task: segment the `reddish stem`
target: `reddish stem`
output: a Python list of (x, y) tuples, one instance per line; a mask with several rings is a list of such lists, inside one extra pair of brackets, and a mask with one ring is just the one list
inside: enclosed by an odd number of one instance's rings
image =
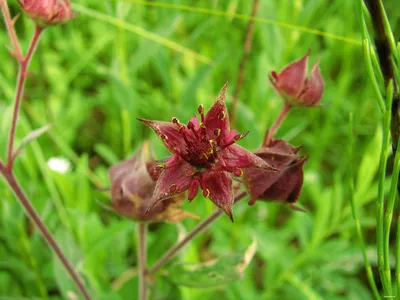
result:
[(240, 94), (244, 79), (245, 71), (246, 64), (251, 51), (252, 41), (253, 40), (254, 24), (255, 20), (254, 19), (258, 11), (259, 5), (259, 0), (253, 0), (251, 15), (252, 18), (249, 21), (246, 30), (244, 41), (244, 51), (240, 61), (238, 77), (237, 76), (236, 88), (233, 94), (232, 106), (229, 113), (230, 117), (231, 123), (234, 124), (236, 117), (236, 111)]
[(0, 5), (1, 9), (9, 36), (14, 48), (11, 52), (17, 58), (19, 66), (17, 81), (13, 115), (9, 138), (8, 149), (8, 154), (7, 165), (0, 160), (0, 172), (6, 180), (30, 218), (40, 231), (52, 250), (60, 260), (86, 300), (90, 300), (91, 298), (78, 274), (74, 269), (51, 234), (48, 229), (23, 191), (19, 183), (13, 173), (13, 164), (15, 157), (13, 152), (15, 137), (15, 133), (17, 125), (21, 102), (23, 95), (24, 87), (27, 75), (29, 64), (38, 44), (43, 28), (36, 26), (29, 48), (24, 58), (14, 27), (15, 20), (11, 19), (6, 0), (0, 0)]
[(40, 217), (25, 194), (15, 176), (12, 171), (8, 170), (4, 164), (0, 160), (0, 172), (4, 177), (24, 208), (26, 212), (42, 234), (49, 245), (56, 255), (60, 260), (67, 270), (69, 274), (78, 287), (81, 292), (86, 300), (90, 300), (91, 298), (78, 274), (74, 269), (59, 246), (46, 226), (42, 221)]
[(267, 130), (267, 131), (264, 137), (263, 143), (262, 145), (266, 147), (267, 147), (270, 141), (274, 136), (279, 128), (282, 122), (285, 118), (288, 113), (292, 107), (292, 106), (285, 102), (283, 107), (278, 117), (275, 121), (271, 128)]
[[(183, 239), (174, 246), (167, 251), (154, 265), (146, 274), (153, 274), (159, 270), (162, 267), (182, 249), (189, 242), (196, 236), (202, 232), (215, 220), (223, 213), (220, 209), (218, 209), (213, 213), (206, 219), (202, 222), (191, 232)], [(234, 199), (235, 203), (243, 198), (247, 193), (245, 192), (241, 192)]]
[(21, 59), (17, 57), (19, 64), (19, 70), (17, 79), (16, 90), (16, 94), (14, 102), (14, 108), (13, 115), (9, 137), (8, 152), (7, 169), (12, 170), (14, 159), (13, 151), (15, 139), (15, 135), (21, 103), (23, 95), (25, 82), (28, 74), (27, 70), (31, 60), (33, 54), (39, 41), (40, 36), (43, 30), (43, 28), (36, 26), (28, 51), (26, 56)]

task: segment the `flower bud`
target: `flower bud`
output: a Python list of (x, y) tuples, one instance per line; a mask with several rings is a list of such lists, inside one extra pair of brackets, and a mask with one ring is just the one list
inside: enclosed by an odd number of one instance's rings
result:
[(75, 16), (71, 9), (70, 0), (19, 0), (22, 9), (38, 26), (43, 27), (50, 25), (60, 24), (66, 22)]
[(283, 140), (279, 139), (272, 139), (267, 147), (263, 147), (254, 153), (266, 162), (277, 169), (279, 171), (274, 171), (252, 168), (245, 170), (244, 175), (244, 181), (250, 195), (251, 196), (250, 205), (254, 204), (256, 200), (267, 201), (278, 201), (296, 210), (302, 210), (294, 205), (300, 194), (303, 182), (303, 166), (306, 160), (304, 156), (297, 155), (299, 148), (294, 147)]
[(180, 208), (184, 201), (184, 196), (177, 196), (169, 198), (161, 202), (157, 203), (151, 211), (146, 212), (153, 194), (157, 179), (159, 177), (156, 163), (150, 156), (146, 143), (131, 159), (124, 161), (110, 168), (109, 175), (112, 185), (111, 191), (112, 197), (112, 205), (115, 211), (121, 215), (137, 221), (150, 222), (164, 221), (174, 223), (179, 221), (187, 217), (197, 218), (197, 216), (184, 211)]
[(274, 87), (282, 96), (286, 102), (293, 106), (316, 106), (321, 99), (324, 89), (324, 82), (320, 70), (318, 61), (314, 64), (311, 70), (310, 76), (307, 79), (308, 59), (310, 52), (309, 50), (304, 57), (288, 65), (278, 74), (272, 71), (270, 79)]

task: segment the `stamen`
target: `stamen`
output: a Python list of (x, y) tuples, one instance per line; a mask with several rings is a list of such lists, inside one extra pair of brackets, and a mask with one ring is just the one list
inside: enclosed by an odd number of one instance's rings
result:
[(226, 118), (226, 115), (224, 111), (221, 111), (218, 116), (218, 119), (223, 120)]
[(203, 124), (205, 120), (204, 113), (204, 108), (202, 104), (200, 104), (198, 108), (198, 113), (199, 113), (201, 117), (201, 121)]
[(208, 198), (210, 194), (210, 190), (209, 189), (205, 189), (204, 191), (203, 189), (203, 196), (206, 198)]
[(176, 184), (171, 184), (170, 188), (169, 189), (170, 192), (172, 193), (176, 192), (178, 188)]
[(164, 142), (168, 140), (168, 136), (164, 134), (160, 134), (159, 136), (161, 139), (161, 140), (165, 141)]
[(181, 131), (184, 127), (176, 117), (173, 117), (171, 121), (175, 124), (178, 125), (178, 131)]
[(198, 135), (195, 129), (195, 128), (194, 124), (190, 121), (189, 120), (187, 127), (188, 129), (192, 131), (196, 138), (197, 139), (198, 139)]
[(239, 177), (241, 177), (243, 175), (243, 171), (239, 168), (236, 168), (233, 172), (234, 176)]
[(194, 175), (195, 174), (195, 170), (191, 169), (190, 169), (186, 171), (185, 174), (185, 175), (189, 177)]
[(221, 129), (219, 128), (218, 128), (214, 130), (214, 135), (217, 137), (219, 137), (221, 133)]
[(164, 166), (160, 165), (159, 165), (154, 168), (154, 172), (161, 172), (164, 168)]

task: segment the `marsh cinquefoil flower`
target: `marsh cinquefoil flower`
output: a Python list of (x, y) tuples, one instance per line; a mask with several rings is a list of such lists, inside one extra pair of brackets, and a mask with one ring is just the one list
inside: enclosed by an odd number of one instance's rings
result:
[(303, 166), (307, 158), (296, 154), (300, 148), (297, 148), (280, 139), (271, 139), (268, 144), (262, 147), (254, 153), (266, 162), (276, 168), (278, 171), (272, 172), (268, 170), (263, 170), (251, 168), (246, 169), (244, 173), (244, 182), (247, 188), (251, 198), (249, 204), (252, 205), (258, 200), (263, 201), (275, 201), (280, 202), (295, 210), (304, 211), (294, 204), (298, 199), (303, 183)]
[(22, 9), (38, 26), (43, 27), (50, 25), (58, 24), (66, 22), (75, 16), (71, 9), (70, 0), (17, 0), (20, 4)]
[(149, 214), (145, 212), (151, 200), (156, 184), (158, 177), (158, 172), (155, 172), (156, 162), (150, 156), (147, 144), (144, 144), (131, 159), (126, 160), (115, 165), (110, 168), (109, 174), (112, 185), (111, 189), (112, 199), (112, 207), (117, 213), (136, 221), (147, 222), (152, 222), (163, 221), (173, 223), (187, 217), (197, 218), (198, 217), (181, 209), (184, 199), (185, 198), (177, 196), (169, 198), (155, 206)]
[(324, 83), (319, 66), (319, 61), (316, 62), (311, 69), (310, 75), (307, 79), (308, 61), (310, 50), (304, 57), (288, 65), (278, 74), (272, 71), (270, 79), (274, 87), (291, 106), (316, 106), (321, 99), (324, 89)]
[(235, 144), (247, 134), (239, 134), (234, 130), (230, 130), (228, 113), (225, 102), (226, 83), (212, 107), (205, 116), (203, 105), (199, 106), (200, 121), (195, 117), (191, 118), (187, 125), (181, 123), (174, 117), (171, 122), (167, 122), (138, 119), (152, 128), (161, 139), (172, 155), (159, 169), (161, 173), (157, 183), (149, 209), (156, 204), (172, 196), (188, 190), (188, 201), (193, 200), (201, 187), (203, 196), (210, 199), (233, 220), (232, 211), (233, 200), (232, 177), (239, 177), (243, 175), (243, 168), (253, 167), (274, 170), (271, 166), (258, 156)]

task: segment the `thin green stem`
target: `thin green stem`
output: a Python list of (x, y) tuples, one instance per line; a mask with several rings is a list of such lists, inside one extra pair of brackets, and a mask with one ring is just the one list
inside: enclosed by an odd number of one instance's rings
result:
[(395, 274), (397, 290), (397, 297), (400, 298), (400, 216), (397, 220), (397, 225), (396, 244), (395, 251), (396, 265)]
[(389, 108), (385, 111), (383, 119), (383, 133), (381, 150), (380, 159), (379, 171), (378, 190), (378, 196), (376, 210), (376, 218), (377, 226), (376, 230), (377, 236), (378, 267), (380, 276), (384, 291), (384, 294), (388, 296), (391, 295), (391, 285), (386, 276), (384, 270), (385, 261), (384, 250), (384, 184), (386, 172), (387, 161), (389, 149), (390, 128), (391, 118), (391, 101), (389, 98), (386, 107)]
[[(385, 216), (384, 233), (385, 234), (384, 239), (384, 252), (385, 270), (385, 274), (388, 281), (391, 285), (390, 255), (390, 230), (393, 216), (393, 212), (396, 196), (397, 198), (397, 188), (398, 180), (400, 169), (400, 151), (398, 150), (400, 145), (399, 140), (396, 148), (397, 150), (395, 154), (394, 164), (391, 183), (390, 191), (387, 204)], [(387, 98), (392, 100), (393, 94), (393, 83), (391, 79), (388, 85)]]
[(146, 268), (147, 254), (147, 224), (140, 222), (138, 225), (138, 230), (137, 234), (138, 238), (138, 279), (139, 289), (138, 300), (147, 300), (147, 286), (145, 277), (147, 272)]
[[(365, 268), (367, 273), (367, 277), (375, 298), (377, 300), (381, 299), (376, 284), (370, 263), (366, 252), (366, 248), (364, 240), (360, 221), (358, 217), (356, 205), (354, 195), (355, 194), (354, 189), (354, 175), (352, 166), (350, 163), (349, 172), (349, 181), (350, 201), (352, 212), (353, 218), (355, 222), (356, 230), (362, 252), (365, 265)], [(353, 117), (350, 113), (349, 128), (349, 136), (350, 140), (349, 155), (350, 158), (353, 157), (353, 149), (354, 145), (353, 138)]]

